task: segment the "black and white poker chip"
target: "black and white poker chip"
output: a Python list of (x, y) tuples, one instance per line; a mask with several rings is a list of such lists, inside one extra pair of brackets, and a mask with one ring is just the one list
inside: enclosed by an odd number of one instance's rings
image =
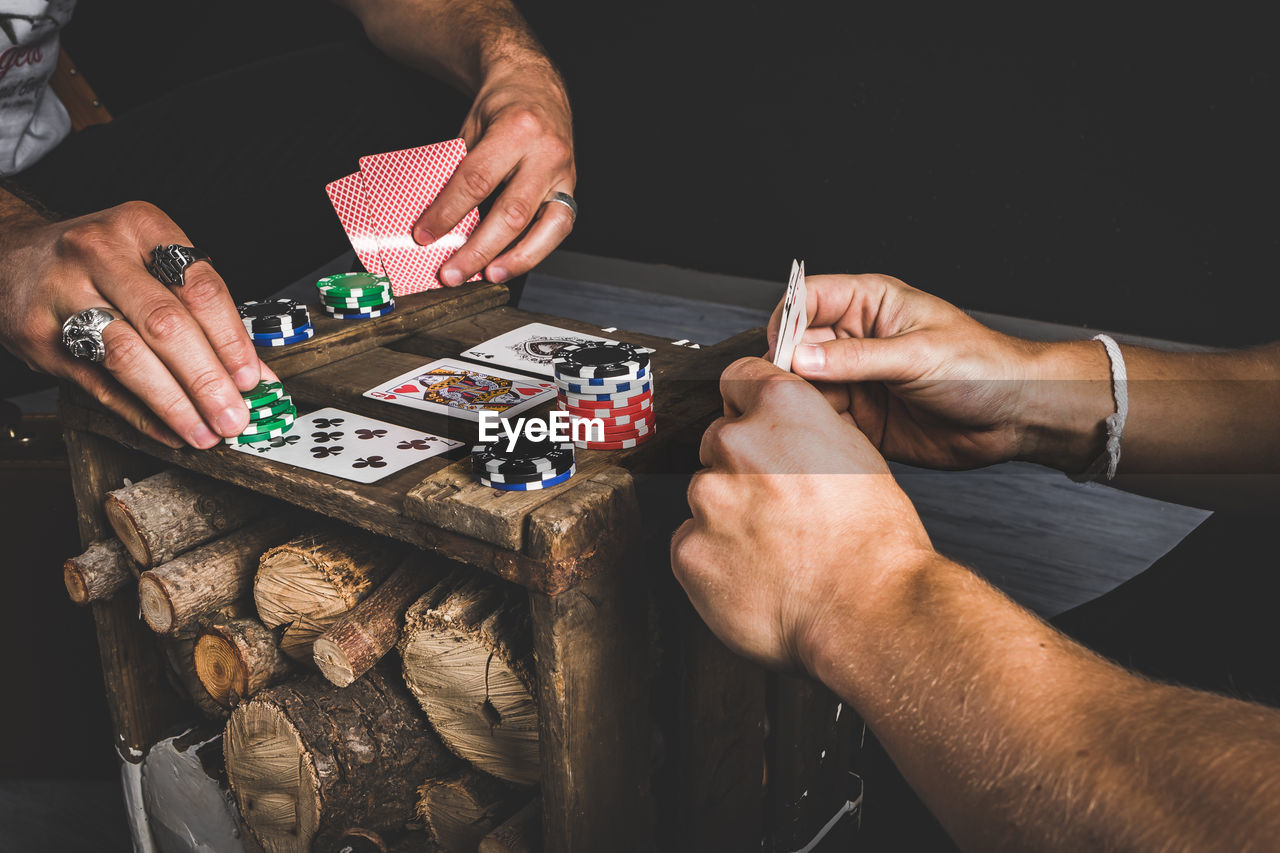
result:
[(556, 377), (572, 377), (581, 379), (602, 378), (634, 378), (649, 367), (649, 349), (616, 341), (603, 341), (567, 345), (559, 350), (552, 361)]
[[(473, 469), (484, 477), (515, 478), (527, 477), (535, 479), (562, 474), (573, 466), (575, 457), (574, 448), (571, 442), (533, 441), (522, 434), (517, 439), (514, 447), (509, 448), (509, 441), (504, 438), (494, 442), (474, 446), (472, 450)], [(528, 482), (533, 480), (506, 479), (505, 482)]]
[(238, 305), (238, 311), (247, 330), (252, 334), (266, 334), (289, 331), (310, 324), (310, 316), (307, 308), (291, 299), (280, 299), (276, 300), (250, 301)]

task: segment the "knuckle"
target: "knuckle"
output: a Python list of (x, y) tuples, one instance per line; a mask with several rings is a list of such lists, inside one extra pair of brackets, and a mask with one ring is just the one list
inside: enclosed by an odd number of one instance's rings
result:
[(109, 371), (116, 374), (129, 373), (139, 366), (145, 357), (147, 350), (145, 343), (134, 334), (119, 336), (107, 345), (103, 365)]
[(505, 200), (501, 207), (501, 219), (511, 230), (518, 232), (523, 230), (532, 217), (533, 207), (527, 200), (520, 198)]
[(491, 259), (490, 254), (480, 248), (474, 246), (470, 242), (458, 251), (455, 256), (459, 258), (462, 267), (468, 269), (478, 269), (486, 265)]
[(68, 228), (59, 235), (55, 248), (59, 256), (82, 259), (89, 259), (101, 257), (109, 253), (116, 242), (111, 229), (98, 222), (84, 222)]
[(183, 310), (177, 305), (166, 301), (147, 310), (141, 327), (145, 336), (154, 340), (169, 342), (181, 339), (187, 331), (187, 322)]
[(193, 308), (200, 309), (212, 306), (222, 301), (227, 292), (223, 283), (214, 272), (208, 269), (206, 264), (195, 264), (186, 273), (186, 283), (179, 291), (184, 302)]
[(693, 476), (688, 487), (687, 496), (689, 506), (697, 512), (705, 514), (714, 512), (719, 503), (722, 490), (718, 480), (708, 472), (704, 471), (698, 473)]
[(145, 201), (132, 201), (119, 205), (114, 212), (136, 233), (145, 236), (167, 229), (170, 224), (169, 218), (160, 208), (153, 204)]
[(507, 120), (515, 132), (523, 136), (539, 134), (543, 131), (543, 122), (541, 118), (534, 110), (526, 108), (516, 108), (509, 111)]
[(486, 172), (480, 169), (471, 169), (463, 172), (461, 176), (463, 186), (471, 197), (477, 200), (487, 198), (492, 192), (496, 185), (496, 181), (489, 176)]
[(216, 399), (224, 389), (228, 380), (225, 373), (219, 369), (208, 368), (202, 371), (191, 378), (186, 384), (194, 399), (212, 401)]
[(573, 160), (573, 149), (569, 142), (560, 136), (548, 136), (543, 142), (540, 147), (544, 156), (561, 166), (568, 164)]
[(759, 394), (761, 402), (769, 407), (780, 406), (785, 406), (796, 401), (798, 397), (802, 396), (804, 391), (804, 384), (795, 380), (788, 374), (781, 374), (773, 373), (760, 378), (761, 386)]

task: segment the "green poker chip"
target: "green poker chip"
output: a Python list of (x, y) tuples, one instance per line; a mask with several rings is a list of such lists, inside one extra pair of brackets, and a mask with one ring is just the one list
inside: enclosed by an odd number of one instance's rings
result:
[(388, 277), (359, 272), (353, 272), (328, 276), (316, 282), (317, 288), (323, 296), (331, 295), (336, 298), (352, 298), (369, 297), (390, 294), (390, 283)]
[(381, 304), (390, 299), (390, 291), (381, 294), (349, 298), (345, 297), (322, 296), (322, 302), (326, 305), (338, 308), (350, 308)]
[(292, 407), (279, 414), (277, 418), (250, 423), (240, 436), (256, 435), (290, 427), (296, 420), (297, 409)]
[(273, 418), (283, 412), (294, 409), (294, 405), (290, 395), (284, 394), (281, 398), (266, 406), (250, 410), (250, 421), (255, 422), (264, 421)]
[(246, 392), (242, 392), (242, 396), (248, 408), (254, 410), (274, 404), (286, 395), (282, 382), (260, 382), (256, 387)]
[(224, 443), (231, 445), (239, 445), (262, 442), (282, 436), (292, 428), (292, 423), (288, 426), (262, 433), (237, 436), (224, 438)]

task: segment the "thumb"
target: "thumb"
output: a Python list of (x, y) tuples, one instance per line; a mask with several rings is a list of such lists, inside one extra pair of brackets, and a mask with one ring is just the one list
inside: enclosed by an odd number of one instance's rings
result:
[(862, 381), (905, 382), (919, 378), (923, 371), (919, 356), (919, 348), (908, 334), (900, 337), (878, 338), (841, 338), (813, 344), (802, 344), (793, 352), (792, 371), (807, 379), (834, 382), (858, 382)]

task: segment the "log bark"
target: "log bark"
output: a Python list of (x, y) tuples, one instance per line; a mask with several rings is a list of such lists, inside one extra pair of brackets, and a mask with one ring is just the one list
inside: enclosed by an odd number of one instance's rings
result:
[(145, 568), (156, 567), (191, 549), (234, 531), (254, 519), (271, 512), (272, 500), (247, 490), (179, 469), (170, 469), (121, 489), (108, 492), (105, 504), (106, 515), (112, 527), (135, 560)]
[(541, 821), (542, 803), (540, 798), (536, 797), (483, 838), (478, 844), (478, 853), (539, 853), (542, 849), (542, 832)]
[(405, 680), (443, 740), (456, 754), (496, 777), (519, 785), (534, 785), (539, 779), (539, 723), (527, 598), (523, 591), (462, 568), (447, 575), (409, 609), (400, 646)]
[(399, 641), (406, 608), (429, 588), (441, 579), (446, 570), (441, 561), (430, 561), (425, 555), (415, 554), (399, 566), (377, 589), (329, 627), (313, 644), (313, 659), (321, 674), (336, 686), (345, 687), (373, 667)]
[(287, 516), (260, 521), (142, 573), (138, 588), (142, 614), (148, 625), (157, 633), (168, 634), (195, 630), (198, 618), (248, 595), (262, 553), (290, 536), (297, 527), (295, 516)]
[(352, 826), (381, 833), (402, 828), (414, 816), (418, 784), (424, 779), (451, 773), (458, 763), (431, 730), (413, 700), (395, 675), (376, 669), (342, 690), (315, 675), (267, 688), (235, 707), (227, 724), (224, 747), (228, 779), (246, 825), (266, 852), (326, 850)]
[(79, 606), (94, 602), (108, 599), (131, 580), (136, 580), (139, 569), (128, 551), (117, 538), (94, 541), (82, 555), (68, 559), (64, 564), (64, 582), (71, 601)]
[(278, 634), (251, 616), (241, 618), (205, 620), (198, 632), (194, 649), (194, 664), (198, 679), (213, 700), (223, 707), (230, 708), (262, 689), (284, 679), (293, 669), (292, 661), (280, 651)]
[(254, 596), (260, 618), (267, 627), (285, 626), (281, 647), (292, 659), (310, 664), (313, 659), (312, 643), (334, 622), (349, 611), (389, 575), (408, 550), (405, 546), (382, 537), (348, 528), (334, 530), (309, 530), (264, 554), (254, 584)]
[(474, 853), (482, 839), (513, 811), (520, 795), (514, 792), (512, 787), (485, 773), (467, 767), (452, 776), (426, 780), (419, 789), (418, 813), (434, 839), (446, 853)]

